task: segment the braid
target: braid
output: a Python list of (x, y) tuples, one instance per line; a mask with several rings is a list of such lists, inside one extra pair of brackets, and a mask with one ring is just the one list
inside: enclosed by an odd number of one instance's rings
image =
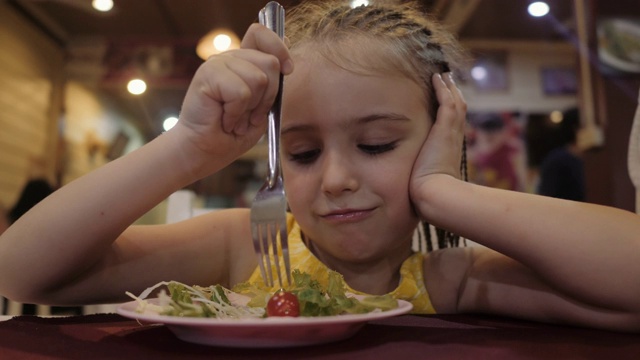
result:
[[(304, 53), (307, 45), (312, 44), (314, 52), (318, 52), (327, 59), (352, 72), (373, 73), (396, 73), (414, 81), (420, 86), (429, 102), (425, 103), (431, 119), (436, 119), (438, 104), (432, 82), (432, 76), (437, 73), (449, 72), (464, 62), (464, 52), (456, 40), (435, 21), (421, 10), (417, 2), (403, 2), (375, 1), (373, 5), (351, 8), (345, 0), (305, 1), (288, 13), (286, 27), (292, 53)], [(442, 229), (436, 229), (438, 248), (459, 246), (459, 236)], [(423, 239), (426, 244), (426, 251), (432, 251), (430, 224), (424, 222), (419, 237), (419, 249), (424, 252), (422, 245)], [(466, 142), (463, 142), (463, 155), (461, 160), (460, 169), (463, 179), (467, 181)], [(346, 48), (356, 48), (358, 51), (342, 51)]]

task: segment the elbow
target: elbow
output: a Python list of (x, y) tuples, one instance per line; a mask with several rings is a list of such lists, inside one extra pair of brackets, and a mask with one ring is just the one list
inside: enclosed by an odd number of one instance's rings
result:
[(29, 278), (23, 274), (21, 274), (21, 270), (9, 269), (0, 264), (0, 295), (10, 300), (22, 303), (33, 304), (51, 305), (54, 295), (49, 287), (42, 283)]
[(624, 313), (617, 312), (613, 313), (605, 314), (600, 313), (588, 318), (574, 319), (576, 321), (569, 321), (569, 323), (577, 326), (597, 329), (616, 332), (640, 334), (640, 313)]
[(26, 286), (12, 283), (4, 280), (0, 282), (0, 295), (10, 300), (17, 302), (29, 304), (47, 305), (51, 305), (46, 299), (50, 297), (44, 292), (40, 292)]

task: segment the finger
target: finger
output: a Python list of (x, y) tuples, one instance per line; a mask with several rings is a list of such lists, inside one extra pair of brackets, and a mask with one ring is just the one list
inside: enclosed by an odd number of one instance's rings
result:
[[(249, 60), (261, 69), (267, 77), (267, 82), (265, 88), (255, 89), (256, 94), (262, 94), (262, 97), (254, 97), (253, 102), (249, 105), (252, 112), (258, 114), (255, 116), (250, 116), (251, 124), (257, 126), (262, 120), (261, 114), (267, 114), (274, 102), (278, 91), (280, 76), (278, 59), (273, 56), (256, 51), (249, 51), (247, 54), (246, 50), (241, 56), (245, 59)], [(229, 65), (233, 68), (234, 65)]]
[[(464, 139), (464, 129), (466, 121), (466, 103), (464, 100), (462, 93), (456, 85), (450, 73), (446, 73), (441, 76), (442, 84), (446, 85), (448, 98), (452, 102), (443, 111), (443, 116), (448, 119), (445, 122), (449, 125), (451, 143), (453, 144), (458, 151), (456, 157), (457, 159), (462, 160), (462, 150)], [(463, 176), (460, 172), (455, 172), (457, 177)], [(440, 112), (437, 117), (440, 118)]]
[(279, 71), (279, 65), (276, 58), (256, 51), (248, 52), (245, 51), (242, 55), (236, 55), (234, 61), (230, 61), (226, 63), (227, 67), (243, 79), (253, 92), (246, 107), (251, 110), (267, 111), (270, 106), (273, 102), (278, 89)]
[(435, 124), (435, 126), (444, 121), (449, 122), (455, 117), (456, 112), (455, 105), (455, 101), (451, 92), (448, 86), (445, 82), (441, 74), (434, 74), (432, 81), (439, 106), (438, 107)]
[(247, 111), (246, 113), (241, 116), (240, 115), (239, 121), (235, 121), (235, 126), (233, 130), (233, 133), (237, 135), (244, 135), (248, 132), (249, 126), (250, 116), (251, 112)]
[(241, 48), (248, 49), (253, 49), (273, 55), (278, 59), (280, 66), (280, 72), (286, 75), (290, 74), (293, 70), (293, 62), (290, 56), (288, 49), (283, 40), (278, 37), (276, 33), (262, 25), (258, 24), (252, 24), (243, 38), (241, 45)]
[(219, 99), (223, 109), (222, 124), (223, 130), (227, 133), (231, 133), (235, 127), (236, 123), (247, 110), (248, 105), (252, 90), (242, 78), (232, 71), (219, 72), (219, 80), (210, 86), (212, 86), (213, 99)]
[[(220, 56), (216, 56), (209, 59), (199, 67), (197, 73), (189, 87), (188, 92), (193, 92), (200, 95), (187, 96), (185, 102), (193, 98), (192, 110), (197, 112), (202, 111), (210, 112), (213, 110), (218, 109), (221, 122), (221, 126), (224, 132), (228, 133), (233, 130), (234, 125), (228, 121), (234, 117), (224, 116), (228, 111), (236, 115), (245, 112), (240, 109), (243, 99), (247, 99), (251, 90), (242, 78), (232, 71), (229, 70)], [(185, 104), (183, 108), (189, 108)]]
[(250, 115), (249, 121), (251, 125), (259, 127), (266, 123), (268, 119), (268, 114), (261, 112), (253, 111)]
[(250, 125), (245, 124), (238, 128), (238, 124), (249, 119), (248, 114), (254, 111), (266, 113), (275, 99), (277, 91), (279, 75), (279, 65), (277, 60), (274, 56), (262, 53), (258, 51), (244, 49), (228, 52), (208, 60), (206, 71), (211, 74), (203, 77), (211, 89), (211, 97), (216, 101), (220, 102), (223, 108), (222, 124), (224, 132), (241, 131)]
[(458, 116), (455, 118), (458, 124), (463, 124), (466, 117), (467, 106), (462, 93), (455, 83), (455, 82), (451, 73), (445, 73), (442, 77), (443, 80), (450, 92), (454, 102)]
[(439, 104), (436, 121), (433, 128), (448, 129), (446, 132), (457, 138), (457, 134), (463, 134), (466, 115), (466, 105), (459, 90), (448, 74), (440, 75), (438, 74), (433, 77), (433, 84)]

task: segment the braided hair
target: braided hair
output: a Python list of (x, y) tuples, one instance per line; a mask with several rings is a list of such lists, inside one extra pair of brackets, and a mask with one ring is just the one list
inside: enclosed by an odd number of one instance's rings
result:
[[(431, 119), (436, 119), (438, 104), (431, 77), (437, 73), (449, 72), (462, 65), (465, 59), (465, 54), (456, 39), (420, 8), (419, 3), (413, 2), (370, 0), (370, 5), (351, 7), (347, 0), (317, 0), (303, 2), (291, 10), (287, 15), (286, 31), (292, 54), (306, 54), (320, 56), (349, 71), (363, 75), (381, 73), (395, 73), (400, 76), (413, 80), (419, 85), (425, 95), (425, 105)], [(460, 237), (444, 229), (437, 229), (424, 222), (419, 225), (414, 234), (414, 250), (425, 252), (438, 248), (459, 246)], [(467, 181), (466, 156), (466, 142), (463, 142), (463, 153), (460, 168), (463, 179)], [(354, 51), (342, 51), (349, 48)], [(436, 243), (432, 244), (435, 236)]]

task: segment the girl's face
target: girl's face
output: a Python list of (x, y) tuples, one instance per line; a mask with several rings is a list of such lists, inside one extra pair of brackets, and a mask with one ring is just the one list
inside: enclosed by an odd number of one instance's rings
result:
[(305, 235), (314, 245), (325, 261), (332, 259), (354, 263), (374, 262), (394, 254), (406, 256), (417, 219), (410, 202), (408, 187), (413, 164), (431, 126), (431, 121), (426, 111), (423, 92), (417, 84), (407, 78), (382, 74), (364, 76), (345, 70), (326, 60), (316, 58), (312, 60), (304, 56), (297, 56), (295, 71), (285, 80), (283, 102), (282, 141), (282, 165), (288, 202)]

